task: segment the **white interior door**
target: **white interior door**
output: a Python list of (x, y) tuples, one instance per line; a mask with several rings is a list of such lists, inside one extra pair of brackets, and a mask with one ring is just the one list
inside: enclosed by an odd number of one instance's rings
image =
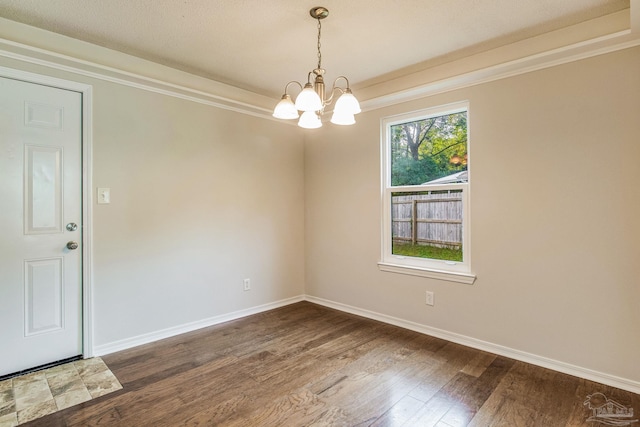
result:
[(0, 325), (0, 376), (61, 360), (82, 354), (82, 103), (81, 93), (0, 77)]

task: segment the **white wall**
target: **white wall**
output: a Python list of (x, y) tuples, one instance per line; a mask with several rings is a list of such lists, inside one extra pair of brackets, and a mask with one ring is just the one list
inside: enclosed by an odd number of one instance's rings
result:
[[(361, 114), (355, 127), (331, 127), (307, 135), (305, 148), (306, 286), (307, 295), (409, 321), (636, 382), (640, 381), (640, 346), (638, 302), (640, 298), (640, 196), (637, 185), (640, 181), (640, 48), (633, 48)], [(380, 121), (383, 117), (463, 100), (470, 101), (471, 226), (472, 268), (478, 278), (472, 286), (379, 271), (381, 222), (380, 195)], [(435, 291), (436, 305), (430, 308), (424, 304), (425, 290)]]
[[(111, 205), (97, 205), (93, 200), (94, 346), (104, 348), (129, 339), (128, 346), (138, 337), (231, 313), (304, 295), (304, 166), (302, 136), (296, 127), (126, 86), (2, 58), (0, 65), (82, 82), (93, 85), (93, 187), (111, 187)], [(243, 278), (251, 278), (251, 291), (243, 292)]]

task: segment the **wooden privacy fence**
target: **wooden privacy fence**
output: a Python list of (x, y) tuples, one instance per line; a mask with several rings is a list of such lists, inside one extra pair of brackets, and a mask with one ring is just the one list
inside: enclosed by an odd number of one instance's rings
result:
[(392, 237), (394, 242), (402, 243), (421, 244), (447, 248), (460, 248), (462, 244), (462, 224), (463, 206), (461, 189), (441, 192), (396, 195), (392, 195)]

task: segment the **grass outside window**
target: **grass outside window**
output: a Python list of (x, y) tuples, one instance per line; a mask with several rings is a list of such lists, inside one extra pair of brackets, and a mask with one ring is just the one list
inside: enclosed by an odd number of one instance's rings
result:
[(393, 243), (392, 253), (395, 255), (405, 256), (421, 258), (426, 258), (443, 260), (461, 262), (463, 259), (462, 249), (458, 249), (444, 248), (426, 245), (415, 245), (408, 243), (397, 243)]

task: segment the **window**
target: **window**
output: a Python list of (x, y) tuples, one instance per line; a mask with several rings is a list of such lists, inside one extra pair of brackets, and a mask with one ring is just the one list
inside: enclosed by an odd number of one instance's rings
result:
[(466, 102), (384, 119), (382, 123), (383, 231), (381, 270), (423, 276), (472, 284), (475, 278), (470, 272), (469, 227), (469, 202), (468, 107)]

